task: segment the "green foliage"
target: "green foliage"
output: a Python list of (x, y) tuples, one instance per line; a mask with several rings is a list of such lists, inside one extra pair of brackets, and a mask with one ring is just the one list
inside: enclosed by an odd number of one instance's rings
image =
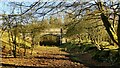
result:
[(59, 46), (60, 42), (59, 36), (50, 34), (46, 35), (45, 35), (40, 38), (41, 40), (40, 41), (40, 45), (44, 45), (47, 46), (45, 45), (52, 46)]
[(67, 49), (67, 51), (77, 51), (81, 53), (90, 52), (90, 50), (95, 49), (97, 49), (95, 45), (88, 43), (82, 43), (81, 45), (77, 45), (70, 43), (66, 43), (62, 45), (62, 47)]
[(57, 42), (58, 39), (59, 41), (58, 36), (50, 34), (42, 36), (41, 36), (40, 40), (41, 38), (41, 41), (52, 41)]
[(60, 28), (63, 24), (62, 23), (62, 19), (60, 18), (58, 18), (51, 16), (49, 22), (49, 28)]
[(93, 52), (92, 56), (94, 57), (92, 58), (101, 62), (108, 62), (114, 65), (115, 64), (120, 62), (120, 60), (119, 56), (120, 56), (118, 52), (118, 50), (109, 50), (105, 51), (104, 49), (104, 51), (98, 50), (95, 52)]
[[(95, 16), (91, 15), (87, 16), (87, 15), (80, 19), (76, 19), (72, 20), (74, 18), (71, 18), (75, 16), (74, 15), (70, 15), (69, 17), (69, 15), (64, 18), (68, 19), (64, 21), (68, 22), (66, 27), (67, 31), (65, 36), (72, 38), (74, 38), (76, 35), (79, 36), (79, 37), (82, 43), (84, 40), (88, 41), (88, 40), (95, 43), (96, 44), (101, 42), (102, 41), (110, 40), (109, 39), (107, 32), (104, 30), (104, 27), (101, 20), (100, 22), (99, 20), (99, 16)], [(95, 11), (91, 13), (94, 13), (98, 10)], [(77, 36), (76, 39), (78, 38)], [(70, 18), (70, 22), (69, 20)]]
[[(80, 50), (82, 53), (86, 52), (92, 52), (94, 50), (97, 50), (97, 48), (94, 44), (88, 43), (82, 43), (80, 47)], [(91, 51), (91, 50), (92, 50), (92, 51)]]
[[(69, 43), (65, 43), (60, 47), (64, 48), (64, 50), (69, 52), (72, 53), (72, 51), (75, 55), (78, 51), (78, 54), (83, 54), (81, 53), (85, 54), (83, 53), (88, 53), (92, 55), (92, 59), (94, 59), (100, 62), (108, 62), (112, 64), (112, 65), (117, 64), (120, 62), (120, 58), (119, 57), (120, 55), (117, 49), (109, 50), (110, 49), (106, 50), (98, 50), (96, 46), (94, 44), (88, 43), (81, 43), (81, 45), (77, 45)], [(75, 57), (76, 58), (73, 57), (73, 59), (79, 59)]]
[(61, 44), (63, 45), (59, 47), (65, 48), (65, 51), (72, 51), (77, 50), (75, 49), (80, 47), (74, 44), (71, 44), (70, 42), (68, 43)]

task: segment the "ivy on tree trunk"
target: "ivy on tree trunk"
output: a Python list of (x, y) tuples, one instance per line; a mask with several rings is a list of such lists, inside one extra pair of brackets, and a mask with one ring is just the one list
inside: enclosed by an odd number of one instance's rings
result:
[(114, 42), (118, 45), (119, 45), (117, 41), (117, 40), (114, 35), (116, 35), (109, 21), (108, 20), (107, 15), (106, 17), (104, 13), (102, 13), (101, 16), (102, 20), (107, 32), (112, 40)]
[(119, 18), (118, 23), (117, 32), (118, 42), (119, 48), (120, 46), (120, 15), (118, 16)]

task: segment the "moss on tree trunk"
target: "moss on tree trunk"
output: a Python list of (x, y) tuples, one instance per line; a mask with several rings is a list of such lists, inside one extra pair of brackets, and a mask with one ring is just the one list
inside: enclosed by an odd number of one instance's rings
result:
[(119, 45), (117, 40), (116, 35), (113, 28), (112, 27), (109, 21), (108, 20), (108, 19), (103, 12), (101, 15), (102, 20), (107, 32), (112, 40), (114, 42), (118, 45)]

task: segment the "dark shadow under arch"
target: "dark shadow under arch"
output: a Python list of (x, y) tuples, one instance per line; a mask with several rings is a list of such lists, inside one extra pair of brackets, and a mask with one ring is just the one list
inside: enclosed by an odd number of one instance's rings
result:
[(60, 35), (52, 34), (46, 34), (40, 37), (40, 39), (41, 39), (39, 43), (41, 47), (43, 45), (46, 46), (59, 46), (60, 44)]

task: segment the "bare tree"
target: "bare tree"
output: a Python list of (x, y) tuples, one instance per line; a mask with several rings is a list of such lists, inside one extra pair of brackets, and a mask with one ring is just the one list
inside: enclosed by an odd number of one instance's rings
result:
[[(119, 7), (119, 3), (117, 2), (112, 3), (111, 1), (107, 0), (103, 1), (99, 0), (90, 1), (92, 0), (84, 1), (78, 0), (74, 2), (69, 2), (71, 3), (67, 2), (41, 2), (40, 0), (36, 2), (35, 2), (28, 6), (25, 4), (14, 3), (15, 5), (26, 8), (28, 9), (24, 9), (20, 14), (16, 14), (12, 15), (14, 14), (8, 15), (12, 18), (17, 19), (13, 17), (18, 16), (25, 16), (29, 15), (28, 16), (40, 18), (41, 17), (43, 19), (47, 16), (53, 15), (61, 13), (66, 14), (66, 13), (69, 14), (73, 15), (72, 17), (73, 21), (68, 25), (74, 24), (74, 26), (75, 26), (82, 22), (82, 19), (86, 16), (91, 16), (86, 19), (86, 20), (97, 19), (99, 19), (95, 22), (102, 21), (104, 26), (105, 27), (108, 34), (114, 43), (116, 43), (120, 48), (120, 19), (118, 20), (116, 20), (116, 17), (117, 15), (119, 19), (118, 11)], [(118, 22), (117, 27), (117, 31), (115, 31), (114, 26), (114, 25), (117, 21)], [(113, 24), (110, 23), (111, 19), (113, 22)], [(113, 9), (112, 7), (115, 7), (113, 6), (117, 6), (117, 7)], [(99, 16), (96, 18), (94, 18), (94, 16)], [(34, 31), (30, 32), (33, 33), (33, 32)], [(89, 13), (88, 11), (89, 9)], [(113, 17), (112, 15), (113, 13)], [(23, 17), (22, 19), (24, 19)]]

